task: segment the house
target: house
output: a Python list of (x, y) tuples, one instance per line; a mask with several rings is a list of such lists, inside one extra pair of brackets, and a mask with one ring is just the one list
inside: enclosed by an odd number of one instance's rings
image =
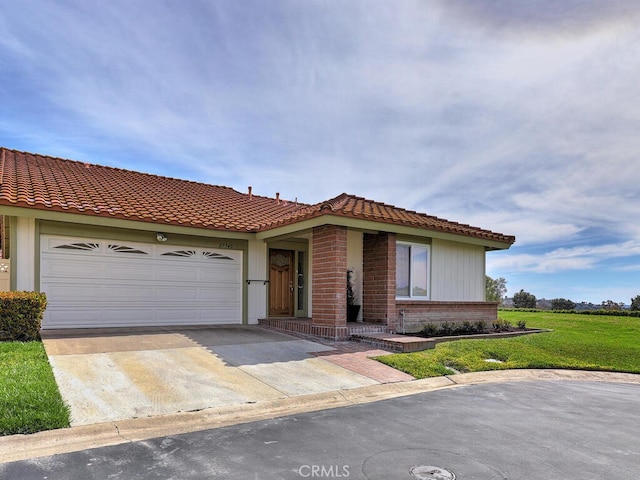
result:
[(498, 304), (485, 301), (485, 253), (492, 250), (508, 249), (516, 238), (347, 194), (313, 205), (255, 195), (228, 188), (0, 148), (0, 214), (3, 218), (2, 239), (3, 257), (10, 260), (10, 289), (44, 291), (49, 302), (43, 323), (44, 329), (178, 325), (258, 324), (333, 338), (347, 337), (349, 331), (346, 319), (346, 271), (351, 268), (355, 276), (355, 292), (362, 307), (357, 321), (391, 330), (415, 331), (425, 322), (495, 320)]

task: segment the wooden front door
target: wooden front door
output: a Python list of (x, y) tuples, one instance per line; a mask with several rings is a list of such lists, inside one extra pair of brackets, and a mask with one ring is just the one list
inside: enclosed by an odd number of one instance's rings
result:
[(294, 252), (287, 250), (279, 250), (271, 249), (269, 255), (270, 272), (269, 275), (269, 316), (294, 316), (294, 280), (295, 276), (294, 261)]

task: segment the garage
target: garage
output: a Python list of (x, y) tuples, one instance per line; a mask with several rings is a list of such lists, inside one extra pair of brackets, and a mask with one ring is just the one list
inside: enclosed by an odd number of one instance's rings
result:
[(77, 328), (188, 325), (242, 324), (242, 251), (234, 250), (133, 242), (118, 240), (75, 238), (50, 235), (40, 235), (40, 285), (49, 302), (43, 322), (43, 328)]

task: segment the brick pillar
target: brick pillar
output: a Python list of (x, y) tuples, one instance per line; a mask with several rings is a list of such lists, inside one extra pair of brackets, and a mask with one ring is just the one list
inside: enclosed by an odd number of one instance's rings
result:
[(384, 324), (394, 327), (397, 321), (395, 309), (396, 269), (396, 236), (392, 233), (383, 232), (378, 234), (364, 234), (363, 243), (363, 320), (367, 322)]
[(346, 227), (327, 225), (313, 228), (312, 280), (313, 324), (341, 327), (346, 327), (346, 312), (347, 308), (346, 297), (347, 245), (347, 231)]

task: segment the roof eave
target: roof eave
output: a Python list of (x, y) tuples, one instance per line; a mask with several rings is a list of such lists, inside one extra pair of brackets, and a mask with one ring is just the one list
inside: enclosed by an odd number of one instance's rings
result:
[(135, 230), (154, 231), (186, 235), (236, 239), (248, 239), (255, 238), (255, 233), (250, 230), (233, 230), (222, 228), (209, 227), (173, 222), (160, 223), (155, 221), (136, 218), (128, 218), (123, 216), (101, 215), (77, 212), (59, 211), (46, 208), (37, 208), (33, 206), (27, 206), (0, 204), (0, 215), (31, 218), (49, 221), (119, 228)]
[(515, 241), (515, 237), (501, 236), (495, 239), (487, 238), (481, 235), (476, 236), (430, 228), (408, 225), (397, 222), (386, 222), (378, 219), (362, 218), (324, 210), (321, 212), (317, 211), (303, 219), (272, 225), (259, 229), (256, 234), (256, 238), (264, 240), (308, 231), (316, 226), (329, 225), (335, 225), (348, 227), (365, 231), (378, 232), (385, 231), (398, 234), (429, 238), (437, 238), (471, 244), (481, 245), (490, 250), (501, 250), (508, 249)]

